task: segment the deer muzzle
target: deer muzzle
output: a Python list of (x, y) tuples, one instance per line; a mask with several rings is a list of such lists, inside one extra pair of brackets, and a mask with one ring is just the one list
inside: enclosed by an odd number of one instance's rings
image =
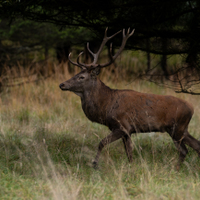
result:
[(68, 89), (64, 83), (61, 83), (59, 86), (61, 90), (68, 90)]

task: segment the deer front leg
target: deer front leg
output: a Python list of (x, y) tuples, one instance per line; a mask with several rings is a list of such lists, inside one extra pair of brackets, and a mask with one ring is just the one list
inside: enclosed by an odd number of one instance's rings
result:
[(127, 156), (130, 163), (133, 162), (132, 152), (133, 148), (132, 145), (131, 136), (129, 135), (124, 135), (122, 138), (124, 145)]
[(106, 146), (106, 145), (115, 141), (121, 138), (124, 134), (121, 130), (115, 130), (113, 131), (106, 137), (100, 141), (98, 148), (97, 154), (94, 161), (93, 162), (93, 167), (96, 168), (97, 168), (99, 159), (99, 157), (104, 146)]

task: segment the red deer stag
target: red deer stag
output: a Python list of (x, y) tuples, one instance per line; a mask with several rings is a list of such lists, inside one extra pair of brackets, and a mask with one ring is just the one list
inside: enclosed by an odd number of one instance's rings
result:
[(180, 154), (177, 169), (184, 160), (188, 151), (185, 145), (186, 144), (195, 149), (200, 157), (200, 142), (190, 135), (188, 131), (188, 126), (194, 111), (192, 106), (187, 102), (181, 99), (171, 96), (158, 95), (142, 93), (131, 90), (120, 90), (112, 89), (105, 85), (97, 76), (102, 68), (109, 66), (120, 54), (124, 48), (128, 38), (134, 34), (134, 29), (131, 33), (129, 28), (126, 34), (123, 28), (123, 37), (121, 46), (117, 52), (107, 64), (97, 64), (98, 57), (107, 41), (117, 35), (120, 31), (109, 37), (107, 35), (107, 29), (106, 29), (104, 38), (97, 53), (93, 53), (89, 48), (89, 43), (86, 45), (88, 50), (94, 58), (92, 64), (84, 64), (79, 61), (79, 59), (83, 52), (78, 55), (77, 62), (73, 62), (70, 58), (70, 53), (69, 55), (69, 59), (71, 63), (81, 68), (81, 72), (70, 79), (60, 84), (60, 89), (74, 92), (76, 94), (81, 97), (82, 109), (89, 120), (108, 126), (111, 131), (109, 135), (100, 141), (98, 148), (97, 154), (93, 163), (94, 167), (98, 166), (99, 156), (104, 146), (121, 138), (122, 138), (127, 156), (130, 162), (133, 162), (131, 135), (132, 133), (147, 132), (167, 132), (171, 137)]

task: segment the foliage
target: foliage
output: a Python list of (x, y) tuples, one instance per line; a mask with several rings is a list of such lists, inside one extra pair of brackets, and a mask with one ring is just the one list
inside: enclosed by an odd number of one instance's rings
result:
[[(152, 40), (166, 38), (175, 41), (177, 40), (186, 41), (182, 44), (187, 44), (191, 39), (195, 39), (196, 43), (199, 44), (199, 40), (197, 36), (199, 32), (198, 27), (199, 5), (198, 1), (189, 1), (184, 0), (174, 1), (154, 1), (144, 0), (140, 1), (136, 0), (116, 1), (108, 0), (110, 1), (96, 1), (94, 2), (90, 0), (82, 1), (65, 1), (61, 0), (57, 1), (30, 1), (28, 0), (24, 1), (13, 1), (3, 2), (1, 11), (2, 15), (8, 17), (8, 9), (11, 20), (20, 15), (28, 19), (43, 22), (49, 22), (63, 26), (78, 26), (89, 27), (101, 33), (106, 27), (110, 27), (114, 31), (124, 28), (131, 27), (136, 28), (136, 39), (133, 39), (129, 44), (129, 48), (141, 49), (146, 50), (145, 43), (140, 43), (148, 38)], [(166, 52), (163, 52), (161, 45), (152, 45), (148, 51), (160, 54), (188, 53), (188, 47), (178, 46), (172, 42)]]
[(43, 51), (43, 56), (39, 57), (45, 57), (44, 51), (47, 55), (49, 50), (54, 48), (55, 49), (59, 46), (64, 46), (64, 45), (68, 46), (77, 45), (87, 40), (92, 37), (91, 33), (87, 30), (81, 27), (76, 29), (72, 28), (62, 29), (54, 24), (40, 23), (28, 20), (25, 20), (18, 18), (9, 25), (7, 20), (2, 19), (0, 23), (1, 49), (0, 48), (1, 54), (1, 64), (2, 66), (5, 62), (10, 65), (16, 64), (16, 62), (25, 61), (28, 57), (31, 61), (35, 59), (32, 55), (35, 53), (30, 54), (31, 51), (36, 53), (39, 51), (41, 54)]

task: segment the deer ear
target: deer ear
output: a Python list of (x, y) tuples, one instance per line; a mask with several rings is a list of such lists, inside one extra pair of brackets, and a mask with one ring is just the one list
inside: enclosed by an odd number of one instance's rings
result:
[(100, 68), (98, 67), (94, 68), (91, 72), (92, 77), (93, 76), (97, 76), (100, 72)]

